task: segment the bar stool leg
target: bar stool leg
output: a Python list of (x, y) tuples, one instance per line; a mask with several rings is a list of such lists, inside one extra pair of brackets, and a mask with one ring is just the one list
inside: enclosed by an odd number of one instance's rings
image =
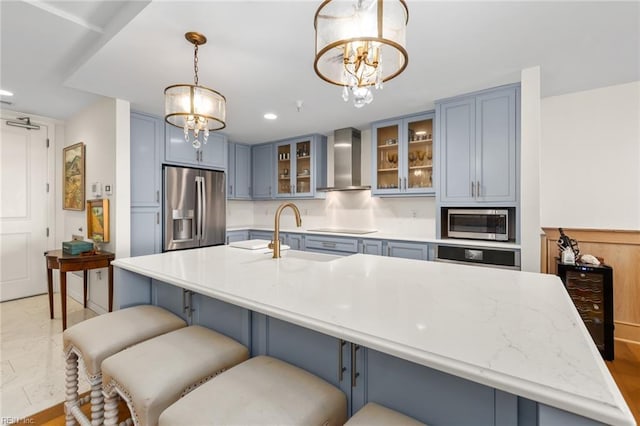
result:
[(78, 406), (79, 402), (78, 387), (78, 356), (74, 352), (70, 352), (67, 357), (66, 362), (66, 392), (65, 415), (65, 422), (66, 426), (74, 426), (76, 422), (72, 412), (73, 407)]
[(92, 383), (91, 390), (91, 424), (94, 426), (98, 426), (102, 425), (104, 417), (104, 399), (102, 391), (102, 379), (101, 377), (95, 381), (97, 382)]
[(104, 426), (113, 426), (117, 425), (119, 412), (118, 411), (118, 400), (119, 400), (117, 392), (112, 392), (105, 395), (104, 406), (105, 410), (104, 415)]

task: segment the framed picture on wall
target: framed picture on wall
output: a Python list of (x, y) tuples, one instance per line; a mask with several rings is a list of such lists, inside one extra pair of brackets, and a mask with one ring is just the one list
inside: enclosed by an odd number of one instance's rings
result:
[(96, 199), (87, 201), (87, 237), (97, 243), (109, 242), (109, 199)]
[(85, 144), (81, 142), (67, 147), (63, 148), (63, 209), (82, 211), (85, 207)]

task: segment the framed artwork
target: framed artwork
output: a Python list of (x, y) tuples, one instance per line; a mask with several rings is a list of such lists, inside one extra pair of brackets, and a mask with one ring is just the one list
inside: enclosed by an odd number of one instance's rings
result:
[(85, 207), (85, 144), (81, 142), (67, 147), (63, 149), (63, 209), (82, 211)]
[(87, 201), (87, 237), (97, 243), (109, 242), (109, 199), (95, 199)]

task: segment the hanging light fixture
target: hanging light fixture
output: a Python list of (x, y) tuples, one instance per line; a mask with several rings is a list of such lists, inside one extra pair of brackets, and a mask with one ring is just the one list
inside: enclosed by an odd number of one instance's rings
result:
[(353, 1), (335, 0), (325, 0), (317, 10), (314, 22), (316, 33), (316, 54), (314, 64), (315, 71), (321, 78), (330, 83), (343, 86), (343, 98), (346, 103), (352, 94), (354, 106), (359, 108), (371, 102), (373, 98), (370, 88), (382, 89), (383, 83), (399, 75), (407, 67), (408, 55), (405, 48), (406, 28), (408, 17), (408, 10), (404, 0), (357, 0)]
[(165, 122), (184, 129), (185, 139), (188, 143), (192, 134), (193, 138), (191, 142), (194, 148), (198, 149), (201, 145), (199, 134), (203, 133), (203, 140), (206, 145), (208, 138), (209, 132), (225, 128), (226, 110), (226, 98), (218, 92), (198, 84), (198, 46), (205, 44), (207, 40), (205, 36), (196, 32), (189, 32), (184, 35), (187, 40), (194, 45), (194, 84), (179, 84), (170, 86), (165, 89)]

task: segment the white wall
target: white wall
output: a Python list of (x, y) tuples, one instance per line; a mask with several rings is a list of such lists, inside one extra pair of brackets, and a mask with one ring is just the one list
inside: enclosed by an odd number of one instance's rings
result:
[(640, 230), (640, 80), (632, 83), (612, 86), (542, 99), (541, 192), (541, 224), (546, 227), (561, 227)]
[(520, 151), (521, 155), (520, 176), (520, 217), (521, 223), (520, 234), (521, 256), (521, 271), (540, 272), (540, 151), (541, 118), (540, 105), (540, 66), (522, 70), (521, 77), (521, 138)]
[[(116, 99), (104, 98), (93, 104), (66, 121), (64, 132), (64, 138), (57, 141), (56, 151), (57, 163), (62, 168), (62, 151), (64, 147), (80, 142), (85, 142), (85, 166), (86, 200), (92, 199), (90, 188), (92, 182), (114, 185), (116, 178), (116, 136), (118, 132), (118, 123), (116, 119)], [(61, 247), (62, 241), (69, 241), (74, 233), (86, 237), (87, 233), (86, 218), (86, 211), (71, 211), (62, 209), (62, 172), (59, 168), (56, 189), (56, 201), (60, 225), (56, 231), (57, 246)], [(89, 307), (99, 313), (106, 312), (108, 306), (107, 269), (89, 271)], [(110, 198), (110, 242), (103, 245), (104, 250), (113, 252), (116, 245), (117, 232), (115, 232), (117, 202), (113, 196), (109, 197), (103, 194), (103, 198)], [(68, 273), (68, 294), (78, 300), (82, 300), (82, 276)]]

